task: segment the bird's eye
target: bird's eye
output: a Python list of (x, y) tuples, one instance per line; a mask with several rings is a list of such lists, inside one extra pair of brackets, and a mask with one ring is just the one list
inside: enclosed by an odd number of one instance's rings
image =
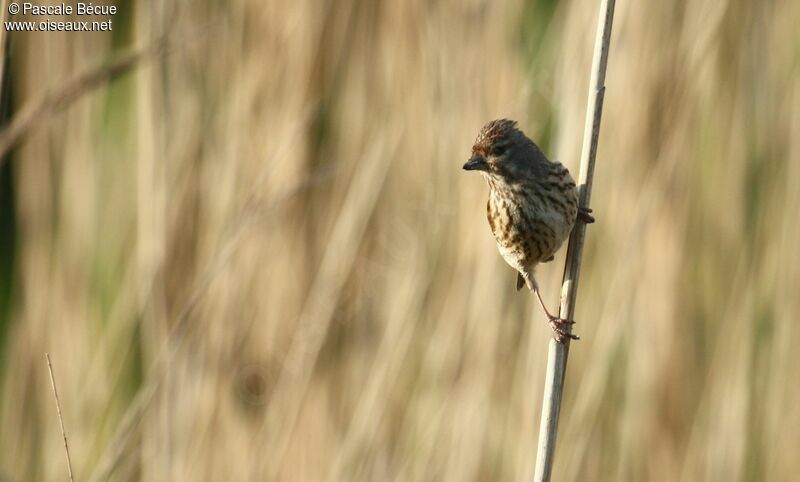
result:
[(492, 148), (491, 153), (494, 156), (501, 156), (505, 153), (507, 149), (505, 145), (499, 145)]

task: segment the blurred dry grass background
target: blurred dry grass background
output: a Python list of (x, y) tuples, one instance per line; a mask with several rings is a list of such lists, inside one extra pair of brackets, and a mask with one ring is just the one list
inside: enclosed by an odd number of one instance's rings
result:
[[(113, 33), (37, 33), (8, 35), (2, 97), (4, 124), (30, 102), (125, 50), (153, 45), (166, 34), (167, 51), (40, 122), (7, 157), (0, 177), (0, 481), (64, 480), (66, 470), (43, 353), (52, 353), (77, 480), (527, 480), (533, 469), (548, 328), (529, 295), (514, 292), (514, 275), (497, 254), (484, 217), (486, 185), (459, 170), (482, 123), (497, 116), (515, 117), (548, 154), (577, 170), (597, 1), (296, 1), (177, 2), (120, 0)], [(577, 312), (581, 340), (571, 352), (554, 480), (791, 481), (800, 473), (800, 384), (798, 378), (800, 247), (800, 5), (797, 1), (681, 0), (674, 2), (618, 2), (593, 200), (598, 223), (590, 227)], [(539, 270), (545, 297), (555, 307), (564, 253)]]

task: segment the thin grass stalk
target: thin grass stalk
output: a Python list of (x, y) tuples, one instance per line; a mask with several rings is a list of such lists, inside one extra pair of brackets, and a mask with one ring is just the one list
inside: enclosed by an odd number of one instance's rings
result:
[[(600, 12), (594, 50), (586, 119), (578, 182), (579, 198), (579, 206), (586, 209), (589, 205), (599, 134), (605, 88), (605, 77), (609, 50), (615, 0), (601, 0)], [(569, 349), (568, 337), (563, 343), (551, 338), (549, 345), (537, 456), (533, 481), (538, 482), (546, 482), (551, 479), (560, 409), (562, 399), (566, 367)], [(586, 227), (583, 222), (577, 222), (570, 236), (563, 281), (559, 317), (566, 319), (573, 319), (577, 297), (577, 292)]]
[[(107, 85), (112, 80), (127, 73), (141, 62), (153, 55), (162, 51), (158, 47), (149, 49), (128, 51), (109, 63), (89, 70), (67, 80), (54, 90), (27, 104), (5, 125), (0, 130), (0, 168), (4, 162), (5, 156), (29, 130), (40, 125), (46, 120), (97, 88)], [(0, 66), (0, 76), (3, 70)]]
[(69, 481), (74, 482), (71, 459), (70, 455), (68, 442), (66, 432), (64, 427), (60, 401), (57, 390), (55, 378), (49, 353), (45, 353), (52, 390), (56, 406), (60, 430), (63, 440), (67, 465)]

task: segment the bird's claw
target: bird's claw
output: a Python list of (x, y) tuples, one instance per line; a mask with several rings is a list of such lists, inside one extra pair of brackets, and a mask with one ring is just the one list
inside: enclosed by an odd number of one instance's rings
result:
[(593, 209), (589, 208), (581, 207), (578, 210), (578, 218), (586, 224), (590, 224), (595, 222), (595, 218), (591, 214)]
[(589, 208), (585, 208), (581, 207), (578, 210), (578, 218), (586, 224), (590, 224), (595, 222), (595, 218), (591, 214), (593, 209)]
[(553, 316), (549, 317), (550, 326), (554, 333), (555, 340), (560, 343), (564, 343), (567, 339), (578, 340), (580, 339), (580, 337), (566, 330), (565, 328), (575, 324), (575, 321), (560, 318)]

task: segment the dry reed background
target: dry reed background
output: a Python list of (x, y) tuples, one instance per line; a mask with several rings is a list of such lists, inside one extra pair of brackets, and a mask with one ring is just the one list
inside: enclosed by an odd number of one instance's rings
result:
[[(488, 118), (515, 117), (550, 155), (577, 169), (597, 5), (595, 1), (467, 2), (386, 1), (206, 2), (119, 2), (114, 34), (44, 33), (10, 35), (2, 96), (5, 117), (130, 47), (151, 46), (166, 33), (166, 52), (42, 121), (24, 137), (0, 172), (0, 481), (65, 480), (66, 468), (43, 353), (52, 353), (76, 480), (526, 480), (533, 468), (548, 328), (529, 296), (513, 291), (514, 275), (497, 254), (484, 218), (485, 184), (459, 171), (477, 130)], [(577, 313), (582, 342), (572, 347), (554, 480), (791, 481), (800, 472), (800, 384), (798, 378), (800, 247), (800, 1), (694, 0), (671, 2), (618, 2), (593, 203), (599, 221), (589, 231)], [(546, 298), (555, 307), (564, 253), (539, 271)]]

